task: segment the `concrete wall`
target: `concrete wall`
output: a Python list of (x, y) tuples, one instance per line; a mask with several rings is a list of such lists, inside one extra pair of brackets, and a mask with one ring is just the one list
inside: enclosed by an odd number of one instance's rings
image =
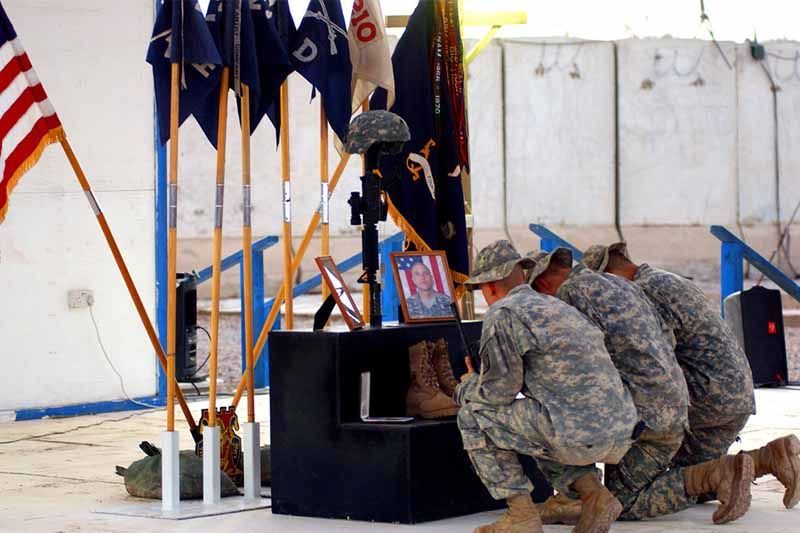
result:
[[(93, 215), (60, 147), (50, 146), (37, 166), (24, 176), (11, 199), (9, 213), (0, 228), (0, 279), (3, 293), (0, 302), (0, 361), (5, 369), (0, 376), (0, 410), (122, 399), (120, 384), (101, 353), (88, 309), (68, 310), (68, 289), (93, 289), (96, 302), (93, 309), (107, 353), (123, 377), (128, 394), (138, 397), (156, 393), (156, 364), (154, 355)], [(5, 0), (3, 4), (29, 54), (105, 212), (149, 312), (154, 317), (154, 182), (152, 77), (144, 59), (147, 38), (152, 28), (153, 6), (152, 0), (127, 0), (121, 3), (104, 0)]]
[[(698, 235), (686, 239), (706, 243), (695, 251), (708, 260), (717, 257), (715, 242), (704, 239), (708, 224), (745, 225), (759, 247), (769, 255), (776, 242), (773, 225), (776, 213), (772, 104), (770, 86), (760, 65), (751, 58), (746, 44), (720, 43), (731, 67), (710, 41), (671, 39), (630, 39), (617, 42), (618, 88), (614, 78), (614, 43), (560, 39), (509, 39), (492, 41), (468, 69), (468, 87), (473, 209), (477, 234), (493, 235), (506, 224), (515, 231), (532, 222), (581, 228), (608, 228), (614, 225), (615, 109), (618, 89), (620, 218), (629, 235), (652, 233), (653, 226), (701, 226)], [(182, 129), (184, 162), (180, 235), (183, 240), (181, 269), (199, 268), (210, 263), (211, 208), (213, 197), (213, 152), (194, 123)], [(800, 195), (800, 152), (796, 149), (799, 138), (800, 68), (794, 60), (798, 42), (768, 42), (768, 67), (778, 82), (781, 219), (787, 221)], [(308, 102), (309, 85), (297, 75), (291, 77), (292, 163), (295, 210), (294, 236), (299, 239), (318, 200), (318, 104)], [(270, 124), (263, 124), (254, 137), (255, 234), (281, 234), (279, 161)], [(357, 237), (348, 220), (347, 193), (358, 188), (359, 163), (351, 162), (331, 204), (335, 257), (343, 258), (359, 248)], [(228, 252), (239, 248), (239, 140), (234, 137), (229, 146), (225, 247)], [(275, 284), (280, 278), (280, 249), (267, 253), (268, 278)], [(223, 290), (231, 296), (238, 290), (238, 272), (229, 272)], [(319, 247), (314, 243), (303, 273), (316, 272), (311, 259)], [(333, 169), (339, 157), (331, 150), (329, 168)]]

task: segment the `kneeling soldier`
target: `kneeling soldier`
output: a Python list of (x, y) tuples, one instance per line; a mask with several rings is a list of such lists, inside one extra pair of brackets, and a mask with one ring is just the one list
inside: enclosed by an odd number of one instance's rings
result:
[[(672, 330), (676, 339), (675, 354), (685, 376), (691, 402), (688, 413), (690, 429), (673, 461), (673, 465), (680, 467), (705, 462), (726, 454), (752, 413), (756, 413), (751, 370), (745, 354), (734, 335), (719, 313), (712, 309), (704, 293), (688, 279), (644, 264), (637, 265), (631, 260), (625, 243), (619, 242), (609, 246), (595, 245), (586, 250), (582, 262), (593, 270), (611, 273), (627, 279), (639, 286), (653, 303), (662, 319)], [(775, 440), (758, 450), (748, 451), (754, 462), (756, 478), (770, 474), (774, 475), (785, 487), (783, 503), (788, 508), (794, 507), (800, 500), (800, 440), (793, 434)]]
[(750, 508), (750, 486), (754, 473), (753, 459), (745, 454), (727, 456), (685, 468), (670, 468), (671, 461), (681, 446), (687, 424), (689, 397), (686, 381), (672, 349), (674, 339), (659, 317), (655, 308), (639, 287), (617, 276), (594, 272), (581, 263), (572, 268), (572, 254), (566, 248), (559, 248), (549, 254), (539, 252), (533, 255), (535, 265), (528, 274), (530, 284), (538, 291), (554, 295), (578, 309), (603, 330), (610, 355), (623, 380), (629, 388), (641, 418), (648, 426), (619, 464), (606, 467), (606, 485), (625, 507), (621, 519), (634, 520), (676, 512), (692, 505), (698, 497), (714, 491), (721, 502), (713, 517), (715, 523), (725, 523), (739, 518)]
[(558, 491), (582, 499), (582, 512), (575, 531), (582, 533), (607, 531), (623, 507), (600, 482), (595, 462), (617, 463), (630, 447), (637, 424), (636, 408), (605, 348), (603, 333), (578, 311), (554, 298), (537, 293), (525, 284), (523, 267), (530, 265), (530, 261), (521, 257), (508, 241), (498, 241), (483, 249), (478, 256), (467, 285), (471, 289), (479, 287), (490, 306), (483, 322), (480, 353), (481, 372), (465, 374), (454, 395), (459, 404), (458, 423), (464, 444), (477, 473), (493, 497), (507, 500), (509, 510), (496, 523), (478, 528), (478, 532), (542, 532), (538, 513), (530, 497), (532, 486), (518, 462), (517, 453), (533, 456), (546, 477)]

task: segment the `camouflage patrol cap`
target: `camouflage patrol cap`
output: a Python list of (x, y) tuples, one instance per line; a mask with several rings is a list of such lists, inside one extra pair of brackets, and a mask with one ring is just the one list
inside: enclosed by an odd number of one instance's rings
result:
[(405, 121), (399, 116), (390, 112), (381, 110), (365, 111), (355, 117), (349, 125), (344, 148), (345, 152), (352, 154), (365, 154), (374, 143), (396, 143), (400, 145), (410, 139), (409, 129)]
[(469, 290), (474, 290), (481, 284), (504, 279), (510, 275), (517, 263), (526, 269), (533, 265), (530, 259), (522, 257), (508, 240), (498, 240), (483, 248), (479, 253), (474, 262), (470, 277), (465, 283), (465, 287)]
[(531, 284), (543, 273), (547, 270), (553, 260), (564, 267), (571, 268), (573, 260), (572, 253), (568, 248), (560, 247), (549, 253), (541, 251), (533, 251), (528, 253), (527, 257), (534, 263), (527, 273), (527, 283)]
[(587, 248), (581, 261), (586, 266), (590, 269), (600, 272), (604, 272), (608, 265), (610, 253), (618, 253), (630, 261), (630, 257), (628, 253), (626, 243), (624, 242), (617, 242), (608, 246), (600, 245), (593, 245)]

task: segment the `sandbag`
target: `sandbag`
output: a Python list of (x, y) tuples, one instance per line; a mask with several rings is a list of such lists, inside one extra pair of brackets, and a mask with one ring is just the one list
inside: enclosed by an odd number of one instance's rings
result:
[[(127, 468), (116, 466), (117, 474), (123, 476), (127, 492), (132, 496), (153, 499), (161, 499), (161, 472), (162, 456), (159, 452), (134, 462)], [(203, 468), (202, 459), (192, 451), (180, 451), (180, 500), (201, 499), (203, 496)], [(221, 496), (239, 495), (239, 491), (231, 480), (225, 473), (221, 471)], [(152, 449), (159, 450), (151, 445)]]

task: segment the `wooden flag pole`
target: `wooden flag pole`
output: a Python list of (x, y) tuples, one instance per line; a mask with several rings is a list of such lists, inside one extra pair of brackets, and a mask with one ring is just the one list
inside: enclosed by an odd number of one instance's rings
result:
[[(330, 255), (329, 209), (328, 197), (328, 149), (329, 145), (328, 132), (328, 124), (326, 112), (323, 103), (321, 95), (320, 98), (320, 198), (321, 220), (321, 255), (326, 256)], [(326, 283), (322, 283), (322, 297), (324, 301), (329, 296), (329, 290)]]
[(174, 432), (174, 400), (176, 387), (175, 376), (176, 319), (176, 271), (177, 237), (176, 231), (177, 221), (177, 190), (178, 168), (179, 103), (180, 91), (179, 87), (180, 63), (171, 63), (171, 88), (170, 131), (168, 202), (168, 262), (167, 287), (167, 431)]
[(254, 389), (253, 329), (253, 288), (252, 255), (251, 195), (250, 156), (250, 98), (249, 87), (242, 83), (241, 110), (242, 160), (243, 214), (242, 249), (243, 253), (244, 316), (244, 340), (245, 348), (248, 401), (248, 422), (255, 423)]
[[(75, 174), (94, 212), (99, 225), (124, 281), (138, 314), (152, 345), (162, 369), (167, 371), (167, 360), (157, 334), (147, 314), (145, 307), (110, 228), (96, 200), (83, 170), (66, 136), (62, 135), (60, 139), (60, 143)], [(197, 431), (197, 426), (186, 401), (180, 389), (176, 389), (179, 403), (195, 440), (199, 438)]]
[[(288, 79), (280, 87), (280, 137), (281, 169), (283, 193), (283, 254), (284, 282), (289, 290), (285, 291), (285, 329), (293, 330), (293, 302), (292, 279), (293, 273), (292, 262), (291, 188), (290, 152), (289, 141), (289, 114), (288, 110), (289, 102)], [(280, 307), (279, 303), (274, 307)]]
[(229, 86), (229, 67), (224, 67), (221, 75), (219, 99), (217, 140), (216, 178), (215, 185), (215, 206), (212, 260), (212, 294), (210, 336), (209, 375), (208, 424), (213, 428), (216, 424), (216, 392), (218, 365), (219, 331), (219, 314), (221, 275), (222, 235), (225, 171), (227, 124), (227, 110)]

